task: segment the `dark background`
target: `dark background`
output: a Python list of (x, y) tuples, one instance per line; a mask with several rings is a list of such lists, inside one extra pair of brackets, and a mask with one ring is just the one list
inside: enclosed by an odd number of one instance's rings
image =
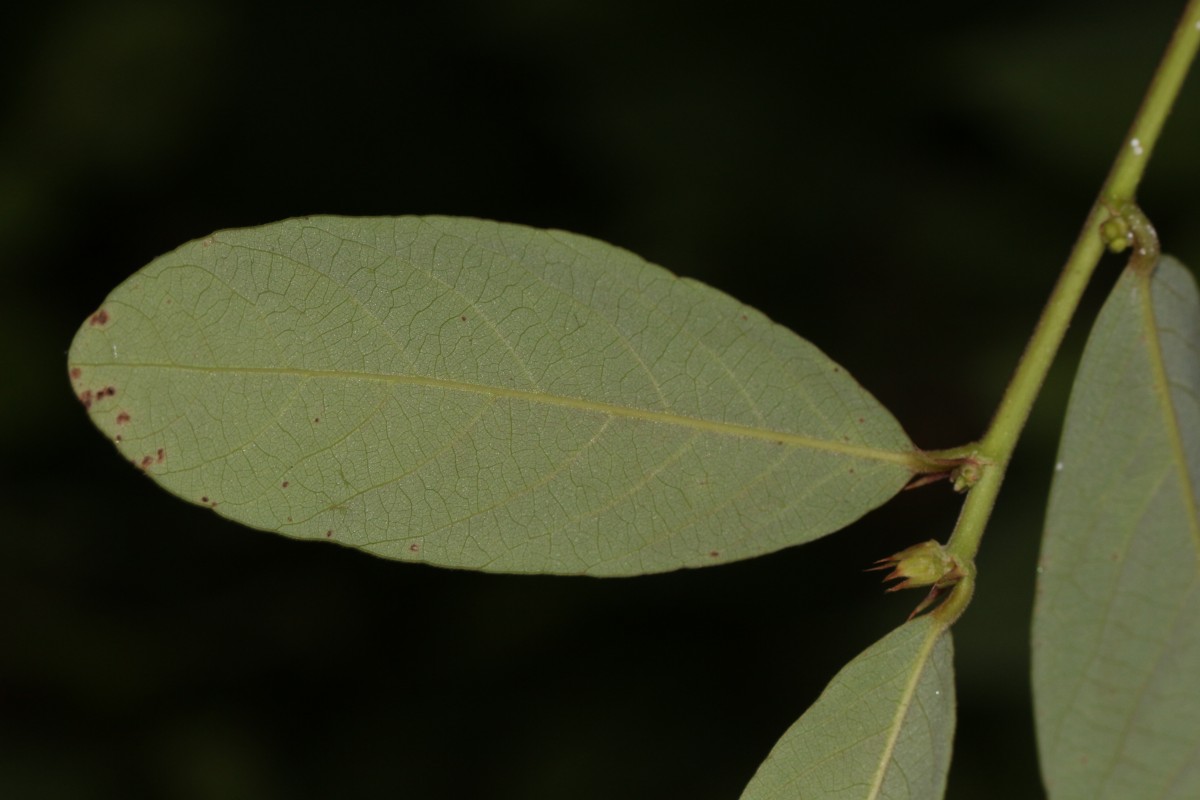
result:
[[(981, 434), (1130, 120), (1183, 2), (1124, 4), (1023, 0), (1002, 5), (953, 2), (732, 4), (710, 10), (685, 2), (514, 0), (377, 7), (348, 0), (314, 9), (264, 1), (118, 0), (104, 3), (46, 3), (6, 12), (0, 62), (0, 341), (4, 527), (0, 564), (0, 795), (6, 798), (734, 798), (779, 736), (847, 660), (903, 620), (919, 594), (883, 595), (869, 563), (913, 542), (949, 534), (960, 501), (944, 484), (905, 494), (848, 530), (811, 545), (723, 568), (621, 580), (482, 575), (390, 563), (346, 549), (251, 532), (170, 497), (121, 460), (91, 426), (68, 387), (64, 355), (76, 328), (118, 282), (157, 255), (211, 231), (311, 213), (477, 215), (592, 234), (728, 291), (816, 342), (892, 409), (921, 447), (955, 446)], [(1087, 323), (1121, 264), (1105, 261), (1023, 441), (981, 555), (978, 597), (955, 631), (960, 712), (949, 798), (1039, 798), (1029, 693), (1027, 632), (1039, 531), (1060, 417)], [(1200, 262), (1200, 81), (1192, 80), (1155, 158), (1141, 198), (1171, 253)]]

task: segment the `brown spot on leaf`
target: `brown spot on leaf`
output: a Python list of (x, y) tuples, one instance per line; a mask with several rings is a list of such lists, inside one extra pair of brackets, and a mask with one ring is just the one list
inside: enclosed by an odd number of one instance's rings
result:
[(142, 458), (140, 463), (140, 467), (144, 469), (148, 468), (150, 465), (154, 463), (154, 457), (150, 455), (147, 455)]
[(328, 538), (332, 537), (333, 533), (333, 531), (331, 530), (327, 530), (324, 535)]
[(93, 314), (88, 323), (93, 326), (104, 326), (109, 320), (109, 316), (106, 310), (102, 309)]
[(282, 488), (286, 488), (290, 485), (288, 481), (283, 481), (281, 485)]
[(122, 411), (117, 414), (116, 419), (116, 424), (121, 425), (127, 424), (131, 418), (128, 412)]
[(107, 397), (115, 396), (116, 392), (115, 387), (107, 386), (95, 392), (95, 398), (98, 400)]
[(84, 390), (79, 396), (80, 401), (86, 409), (90, 409), (93, 401), (93, 394), (91, 390)]
[(119, 443), (122, 441), (122, 436), (118, 433), (114, 438), (114, 442)]
[(70, 378), (77, 380), (81, 378), (82, 372), (79, 367), (75, 367), (70, 370)]
[(320, 423), (320, 418), (318, 417), (319, 418), (314, 418), (313, 422), (316, 423)]
[(465, 322), (467, 321), (467, 317), (464, 315), (465, 316), (460, 316), (460, 321)]
[(156, 462), (160, 464), (164, 462), (165, 458), (164, 448), (158, 448), (156, 452)]
[(412, 543), (408, 548), (410, 552), (417, 553), (420, 549), (420, 545), (417, 543)]
[(716, 550), (714, 550), (709, 552), (708, 556), (715, 558), (719, 557), (720, 553)]
[(210, 502), (208, 497), (206, 496), (202, 496), (201, 498), (201, 502), (207, 504)]

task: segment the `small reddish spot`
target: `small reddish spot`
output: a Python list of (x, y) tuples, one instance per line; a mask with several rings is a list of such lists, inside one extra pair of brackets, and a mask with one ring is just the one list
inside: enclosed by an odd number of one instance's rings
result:
[(327, 530), (325, 534), (326, 538), (332, 537), (333, 533), (333, 531), (331, 530)]
[(860, 424), (865, 422), (865, 418), (861, 417), (859, 417), (857, 421), (860, 423)]
[(420, 548), (419, 543), (413, 543), (408, 547), (409, 551), (415, 553), (419, 552)]
[(106, 310), (102, 309), (93, 314), (88, 323), (93, 326), (104, 326), (109, 320), (109, 316)]
[(109, 386), (99, 390), (95, 394), (95, 398), (98, 400), (106, 397), (110, 397), (116, 395), (116, 388)]
[(318, 417), (319, 418), (314, 418), (313, 422), (316, 423), (320, 423), (320, 418)]
[(154, 457), (149, 455), (145, 455), (141, 460), (140, 465), (143, 469), (147, 468), (154, 463)]
[(281, 485), (282, 488), (286, 488), (290, 485), (288, 481), (283, 481)]
[(748, 316), (744, 314), (740, 317), (742, 321), (746, 321), (748, 320)]
[(165, 458), (164, 448), (158, 448), (156, 452), (156, 462), (160, 464), (164, 462)]
[(86, 390), (79, 395), (79, 398), (84, 407), (90, 409), (93, 401), (93, 394), (91, 390)]
[(286, 518), (287, 522), (291, 523), (293, 520), (293, 518), (289, 516), (289, 517)]
[(77, 380), (81, 377), (82, 373), (81, 369), (77, 367), (70, 369), (70, 377)]
[(206, 496), (202, 496), (201, 498), (201, 502), (206, 504), (210, 502), (208, 497)]
[(461, 316), (460, 319), (462, 322), (466, 322), (467, 321), (467, 317), (464, 315), (465, 316)]
[(719, 557), (720, 554), (719, 551), (714, 550), (709, 552), (709, 556), (714, 558)]
[(119, 443), (122, 441), (122, 436), (119, 434), (114, 437), (114, 442)]
[(833, 372), (837, 373), (840, 372), (840, 368), (836, 366), (833, 367)]
[(116, 420), (116, 424), (121, 425), (127, 424), (131, 418), (128, 412), (123, 411), (117, 414)]

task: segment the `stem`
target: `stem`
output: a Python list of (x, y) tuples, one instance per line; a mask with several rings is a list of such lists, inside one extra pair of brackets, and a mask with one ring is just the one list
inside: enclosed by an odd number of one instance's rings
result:
[(1135, 119), (1079, 235), (990, 426), (976, 451), (983, 463), (982, 476), (969, 493), (946, 550), (966, 568), (968, 576), (937, 612), (948, 626), (962, 613), (973, 591), (974, 559), (1016, 444), (1089, 281), (1107, 245), (1117, 251), (1128, 244), (1105, 223), (1117, 219), (1120, 235), (1137, 239), (1131, 262), (1137, 267), (1157, 254), (1157, 241), (1148, 222), (1132, 201), (1167, 117), (1200, 44), (1200, 0), (1189, 0)]
[(1200, 2), (1189, 0), (1123, 145), (1116, 158), (1109, 176), (1101, 192), (1101, 197), (1112, 206), (1120, 206), (1132, 201), (1146, 165), (1157, 142), (1165, 121), (1175, 101), (1200, 44)]

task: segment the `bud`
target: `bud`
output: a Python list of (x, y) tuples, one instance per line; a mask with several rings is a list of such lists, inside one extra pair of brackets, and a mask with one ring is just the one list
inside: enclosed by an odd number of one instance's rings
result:
[(1119, 216), (1113, 216), (1100, 225), (1100, 234), (1109, 251), (1113, 253), (1120, 253), (1127, 249), (1134, 241), (1134, 233), (1125, 219)]
[(963, 573), (955, 558), (935, 539), (912, 546), (879, 561), (866, 571), (892, 570), (884, 577), (883, 581), (901, 580), (901, 582), (888, 588), (888, 592), (917, 587), (931, 586), (930, 592), (911, 614), (910, 618), (929, 606), (943, 590), (956, 584), (962, 577)]
[(956, 492), (965, 493), (971, 489), (980, 479), (983, 473), (983, 466), (976, 460), (967, 459), (952, 471), (950, 477), (953, 483), (953, 487)]

